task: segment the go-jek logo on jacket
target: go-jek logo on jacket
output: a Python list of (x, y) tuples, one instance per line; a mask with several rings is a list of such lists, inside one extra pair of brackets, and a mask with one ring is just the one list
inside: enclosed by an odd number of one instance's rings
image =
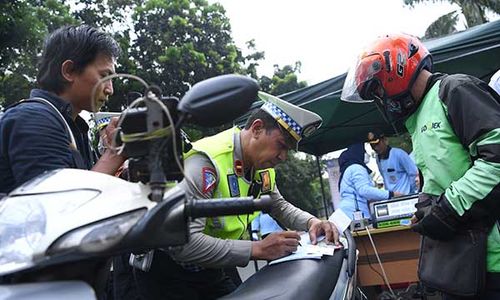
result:
[(431, 130), (437, 129), (441, 128), (441, 122), (429, 122), (421, 127), (421, 133), (422, 133), (430, 129)]

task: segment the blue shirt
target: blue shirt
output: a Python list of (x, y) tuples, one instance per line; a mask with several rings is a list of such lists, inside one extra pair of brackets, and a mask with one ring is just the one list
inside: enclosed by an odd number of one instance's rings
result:
[(359, 209), (363, 214), (364, 217), (370, 218), (370, 215), (368, 205), (368, 200), (383, 200), (389, 198), (389, 193), (387, 190), (383, 190), (376, 188), (367, 170), (362, 166), (358, 164), (352, 164), (345, 171), (340, 184), (340, 195), (341, 199), (340, 204), (340, 209), (349, 217), (353, 220), (353, 214), (356, 209), (356, 202)]
[(265, 235), (270, 233), (283, 231), (283, 230), (275, 220), (269, 215), (265, 213), (261, 213), (252, 221), (251, 225), (252, 231), (260, 231), (260, 235)]
[(71, 117), (72, 113), (71, 105), (54, 94), (38, 89), (33, 89), (30, 96), (44, 98), (53, 104), (61, 113), (70, 127), (76, 141), (78, 151), (70, 147), (70, 140), (66, 126), (61, 118), (54, 109), (45, 103), (33, 102), (22, 103), (8, 109), (3, 115), (0, 121), (0, 193), (7, 193), (27, 181), (46, 171), (61, 168), (73, 168), (90, 169), (94, 161), (90, 148), (88, 136), (88, 124), (78, 116), (74, 122)]
[(417, 189), (415, 181), (418, 171), (414, 162), (404, 150), (397, 148), (389, 148), (389, 154), (387, 159), (377, 159), (377, 164), (383, 178), (385, 189), (395, 192), (399, 192), (405, 194), (409, 194), (417, 192)]

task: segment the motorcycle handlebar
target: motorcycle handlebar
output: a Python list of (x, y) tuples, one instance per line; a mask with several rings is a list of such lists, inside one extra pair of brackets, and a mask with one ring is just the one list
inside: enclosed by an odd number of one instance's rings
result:
[(199, 200), (193, 200), (187, 203), (186, 210), (187, 215), (193, 218), (202, 217), (210, 217), (228, 215), (233, 215), (248, 214), (257, 211), (263, 211), (268, 212), (270, 209), (272, 201), (270, 196), (264, 195), (259, 199), (255, 199), (252, 197), (228, 198), (207, 199)]

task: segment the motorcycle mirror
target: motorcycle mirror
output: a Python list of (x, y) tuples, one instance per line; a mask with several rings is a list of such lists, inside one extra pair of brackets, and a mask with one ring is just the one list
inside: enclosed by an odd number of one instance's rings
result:
[(258, 83), (255, 80), (245, 76), (237, 75), (221, 75), (200, 82), (194, 85), (185, 95), (181, 100), (177, 108), (186, 117), (188, 122), (196, 123), (196, 124), (209, 127), (218, 126), (229, 122), (242, 115), (249, 110), (250, 106), (257, 98), (257, 93), (259, 89)]

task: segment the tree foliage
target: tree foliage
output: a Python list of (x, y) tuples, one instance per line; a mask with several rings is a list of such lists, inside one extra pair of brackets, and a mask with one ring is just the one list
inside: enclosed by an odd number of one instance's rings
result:
[(71, 24), (76, 23), (76, 19), (72, 18), (69, 12), (69, 7), (62, 2), (55, 0), (26, 0), (24, 1), (0, 1), (0, 105), (6, 106), (24, 97), (28, 97), (29, 89), (33, 87), (36, 76), (36, 71), (37, 57), (40, 55), (44, 39), (47, 33), (65, 24)]
[(274, 95), (281, 95), (307, 86), (307, 83), (304, 81), (298, 81), (297, 73), (300, 73), (301, 63), (300, 61), (296, 61), (294, 66), (290, 65), (286, 65), (281, 69), (278, 64), (274, 65), (274, 73), (272, 79), (266, 76), (262, 76), (259, 80), (262, 89), (267, 92)]
[(435, 21), (427, 28), (425, 32), (424, 39), (437, 38), (435, 37), (445, 36), (453, 33), (457, 31), (455, 27), (458, 21), (458, 13), (455, 11), (453, 11), (440, 17)]
[[(425, 2), (430, 2), (434, 3), (439, 2), (447, 2), (458, 5), (461, 9), (461, 13), (464, 17), (466, 21), (466, 27), (468, 28), (488, 22), (486, 12), (489, 11), (499, 14), (500, 12), (500, 1), (496, 0), (473, 0), (475, 1), (467, 0), (403, 0), (406, 6), (414, 7), (417, 4)], [(432, 23), (427, 29), (425, 34), (425, 38), (433, 38), (449, 34), (455, 32), (458, 21), (458, 13), (460, 12), (453, 11), (442, 16)]]
[[(286, 200), (298, 207), (311, 213), (317, 216), (318, 210), (323, 208), (321, 191), (319, 183), (318, 172), (315, 160), (312, 156), (308, 155), (303, 159), (298, 157), (295, 155), (289, 155), (288, 160), (281, 164), (275, 168), (277, 173), (276, 180), (280, 192)], [(328, 186), (327, 182), (325, 186)]]
[(191, 1), (183, 0), (166, 1), (150, 0), (137, 7), (133, 15), (135, 33), (137, 37), (132, 46), (130, 53), (137, 63), (137, 70), (139, 75), (149, 82), (153, 82), (160, 86), (167, 94), (180, 96), (193, 84), (200, 81), (221, 74), (241, 72), (240, 63), (244, 62), (241, 53), (234, 44), (231, 35), (229, 20), (225, 15), (223, 7), (218, 4), (209, 5), (206, 1), (200, 0)]
[[(4, 87), (0, 93), (0, 103), (7, 105), (18, 100), (19, 93), (26, 96), (34, 85), (36, 74), (36, 61), (42, 50), (44, 37), (50, 32), (63, 25), (84, 23), (98, 27), (112, 34), (120, 44), (124, 54), (119, 58), (117, 71), (138, 75), (149, 83), (159, 85), (166, 95), (181, 95), (193, 84), (204, 79), (226, 73), (247, 73), (247, 69), (242, 66), (248, 60), (258, 60), (263, 58), (263, 52), (256, 52), (244, 58), (232, 39), (229, 21), (222, 6), (218, 4), (209, 5), (205, 0), (150, 0), (146, 1), (134, 0), (93, 0), (71, 1), (43, 0), (0, 1), (0, 81), (3, 87), (18, 86), (15, 92)], [(121, 110), (127, 103), (127, 91), (143, 91), (143, 87), (128, 80), (115, 80), (115, 94), (106, 108), (113, 110)]]

